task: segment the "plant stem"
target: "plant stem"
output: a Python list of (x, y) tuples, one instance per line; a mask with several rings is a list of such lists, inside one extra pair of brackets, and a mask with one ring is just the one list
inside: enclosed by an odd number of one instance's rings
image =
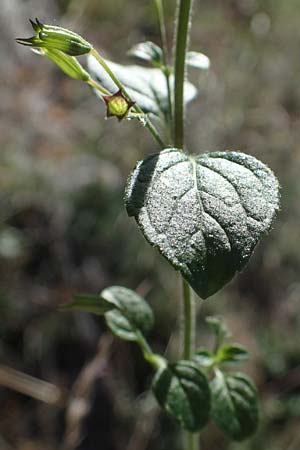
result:
[(192, 356), (194, 350), (195, 336), (195, 330), (196, 326), (195, 321), (196, 320), (194, 304), (191, 289), (187, 281), (182, 277), (183, 299), (183, 307), (184, 329), (183, 354), (183, 358), (186, 360), (190, 360)]
[[(120, 89), (127, 98), (128, 101), (133, 101), (122, 84), (116, 76), (111, 70), (105, 61), (93, 47), (90, 53), (99, 63), (104, 69), (118, 88)], [(155, 127), (149, 118), (137, 104), (134, 104), (134, 108), (137, 113), (142, 114), (145, 121), (145, 126), (150, 132), (154, 138), (162, 148), (166, 148), (166, 146)]]
[(186, 433), (186, 449), (189, 450), (196, 450), (194, 449), (200, 450), (199, 437), (199, 433)]
[[(174, 95), (175, 101), (175, 146), (181, 148), (183, 147), (184, 141), (184, 97), (183, 99), (184, 88), (185, 63), (191, 11), (192, 4), (192, 0), (179, 0), (177, 14), (177, 25), (176, 40), (175, 44), (176, 48), (175, 61), (175, 68), (174, 66), (175, 76)], [(195, 329), (195, 312), (193, 307), (193, 303), (191, 289), (187, 281), (182, 277), (183, 289), (183, 295), (184, 305), (183, 309), (184, 317), (184, 346), (183, 357), (188, 360), (191, 359), (194, 345)]]
[[(184, 332), (183, 339), (183, 359), (187, 360), (191, 359), (194, 352), (195, 343), (196, 323), (196, 317), (195, 306), (193, 298), (193, 294), (191, 289), (187, 281), (182, 277), (183, 297), (183, 328)], [(186, 450), (195, 450), (199, 449), (199, 434), (192, 433), (185, 431), (184, 435)]]
[[(175, 75), (174, 92), (174, 127), (175, 147), (184, 149), (184, 88), (185, 74), (186, 56), (190, 24), (190, 20), (192, 5), (192, 0), (178, 0), (175, 46), (175, 60), (174, 71)], [(185, 279), (183, 279), (183, 312), (184, 328), (183, 357), (187, 360), (191, 359), (194, 349), (194, 345), (196, 325), (196, 316), (193, 303), (191, 288)], [(186, 450), (197, 450), (199, 435), (188, 432), (184, 432)]]
[(179, 0), (177, 15), (177, 25), (175, 47), (175, 68), (174, 66), (175, 78), (174, 105), (175, 106), (174, 117), (174, 124), (175, 128), (174, 132), (175, 138), (175, 146), (178, 148), (184, 148), (184, 88), (186, 57), (190, 24), (190, 20), (192, 5), (192, 0)]
[(170, 78), (169, 61), (168, 52), (167, 37), (166, 30), (164, 13), (163, 2), (162, 0), (155, 0), (159, 24), (161, 40), (163, 53), (163, 59), (164, 69), (163, 71), (165, 76), (167, 88), (168, 98), (168, 116), (167, 118), (170, 129), (170, 135), (174, 131), (172, 130), (173, 124), (173, 117), (172, 96), (170, 82)]
[[(194, 300), (192, 291), (187, 281), (182, 277), (183, 299), (183, 359), (187, 360), (191, 359), (195, 349), (196, 320), (196, 314)], [(185, 450), (195, 450), (199, 449), (199, 434), (192, 433), (185, 431), (184, 436), (186, 448)]]
[(154, 353), (151, 348), (149, 344), (143, 335), (138, 329), (136, 332), (137, 340), (137, 342), (139, 345), (143, 353), (143, 355), (146, 361), (147, 361), (157, 370), (166, 366), (166, 362), (164, 358), (159, 355)]
[(108, 91), (104, 88), (101, 85), (91, 78), (90, 78), (85, 82), (88, 84), (92, 87), (99, 91), (101, 94), (102, 95), (110, 95), (110, 92)]
[(163, 4), (162, 0), (155, 0), (160, 29), (161, 41), (162, 44), (164, 63), (166, 67), (168, 64), (168, 52), (167, 39), (164, 14)]

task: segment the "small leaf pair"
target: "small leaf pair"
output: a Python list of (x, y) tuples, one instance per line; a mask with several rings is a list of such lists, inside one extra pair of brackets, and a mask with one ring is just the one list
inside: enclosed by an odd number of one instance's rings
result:
[(231, 439), (240, 441), (250, 437), (257, 428), (259, 415), (257, 395), (256, 389), (252, 382), (246, 375), (240, 373), (224, 374), (217, 369), (214, 378), (209, 384), (206, 377), (193, 362), (183, 360), (175, 364), (171, 364), (157, 372), (152, 385), (153, 391), (161, 407), (179, 423), (181, 427), (195, 433), (203, 428), (211, 418), (220, 429)]
[(224, 321), (217, 317), (209, 316), (206, 321), (213, 332), (215, 336), (215, 340), (214, 351), (205, 348), (201, 348), (196, 351), (192, 359), (201, 367), (210, 368), (214, 368), (223, 363), (238, 363), (248, 359), (249, 355), (246, 349), (241, 345), (233, 343), (223, 343), (231, 337), (231, 334)]
[(228, 345), (220, 347), (216, 354), (204, 348), (197, 351), (192, 359), (200, 366), (205, 367), (211, 367), (216, 366), (222, 363), (236, 363), (244, 361), (248, 359), (249, 355), (246, 349), (238, 344)]
[(139, 341), (139, 332), (147, 334), (152, 327), (154, 322), (154, 317), (151, 309), (146, 301), (140, 296), (133, 291), (124, 287), (118, 286), (112, 286), (102, 291), (100, 295), (93, 295), (85, 294), (76, 296), (74, 301), (62, 307), (61, 310), (77, 310), (89, 312), (99, 315), (104, 315), (108, 326), (115, 335), (125, 340), (132, 341)]
[[(212, 354), (197, 352), (194, 361), (180, 361), (176, 363), (168, 363), (160, 356), (153, 353), (143, 336), (152, 328), (154, 319), (152, 311), (146, 301), (132, 290), (118, 286), (112, 286), (102, 291), (100, 295), (82, 295), (76, 296), (73, 302), (64, 306), (62, 310), (78, 310), (91, 312), (100, 315), (104, 315), (108, 326), (115, 335), (125, 340), (137, 342), (142, 348), (145, 359), (155, 367), (156, 374), (153, 380), (152, 387), (155, 397), (162, 408), (177, 421), (182, 428), (195, 432), (203, 428), (211, 417), (226, 435), (235, 440), (241, 440), (247, 438), (256, 428), (258, 421), (258, 411), (256, 391), (251, 381), (245, 375), (238, 373), (224, 374), (218, 369), (214, 370), (215, 376), (209, 384), (207, 375), (198, 366), (213, 366), (216, 357)], [(221, 346), (217, 355), (221, 352), (223, 361), (235, 361), (243, 359), (246, 352), (236, 346)], [(216, 334), (229, 335), (228, 331), (224, 324), (217, 319), (209, 318)], [(202, 363), (206, 359), (209, 363)]]

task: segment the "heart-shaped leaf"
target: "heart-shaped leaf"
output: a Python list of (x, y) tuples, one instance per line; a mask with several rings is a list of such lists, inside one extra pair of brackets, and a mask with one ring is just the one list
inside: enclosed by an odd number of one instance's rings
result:
[(254, 433), (258, 425), (259, 415), (257, 395), (256, 389), (251, 380), (245, 374), (237, 373), (226, 375), (217, 369), (216, 375), (211, 383), (212, 401), (212, 418), (219, 428), (231, 439), (239, 441), (247, 438)]
[(109, 303), (116, 307), (105, 314), (105, 317), (107, 324), (113, 333), (124, 340), (134, 341), (138, 340), (137, 336), (137, 332), (147, 333), (152, 328), (154, 321), (153, 313), (147, 302), (132, 290), (119, 286), (112, 286), (101, 292), (101, 297)]
[(157, 400), (161, 407), (178, 421), (183, 428), (193, 432), (197, 431), (203, 427), (207, 422), (209, 418), (210, 402), (210, 391), (206, 376), (198, 369), (197, 365), (190, 361), (180, 361), (175, 364), (171, 364), (157, 372), (154, 378), (152, 387)]
[[(165, 76), (161, 70), (156, 68), (147, 68), (135, 65), (131, 65), (125, 66), (106, 60), (106, 62), (110, 68), (124, 86), (131, 97), (142, 109), (146, 113), (151, 113), (157, 116), (165, 114), (168, 108), (168, 94)], [(94, 57), (90, 55), (88, 57), (88, 68), (91, 76), (110, 92), (115, 93), (118, 89), (107, 73)], [(185, 102), (187, 103), (194, 99), (197, 94), (197, 90), (193, 84), (185, 82)], [(171, 90), (174, 83), (174, 78), (172, 75), (170, 78)]]
[(252, 156), (236, 152), (215, 152), (192, 157), (177, 149), (167, 149), (159, 153), (152, 155), (138, 163), (127, 184), (125, 199), (128, 214), (135, 217), (143, 233), (149, 242), (158, 249), (176, 269), (180, 271), (193, 288), (201, 297), (206, 298), (220, 289), (239, 271), (245, 266), (254, 248), (264, 233), (269, 230), (279, 205), (278, 182), (270, 169)]

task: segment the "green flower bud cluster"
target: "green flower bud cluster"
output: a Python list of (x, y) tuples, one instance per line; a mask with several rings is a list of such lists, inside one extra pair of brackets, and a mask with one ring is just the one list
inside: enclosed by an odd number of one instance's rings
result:
[(104, 68), (112, 79), (117, 85), (115, 77), (108, 67), (106, 63), (94, 49), (90, 43), (85, 40), (79, 35), (69, 30), (59, 27), (42, 24), (37, 18), (35, 22), (31, 20), (29, 20), (36, 34), (30, 38), (19, 38), (15, 40), (22, 45), (31, 47), (37, 53), (46, 57), (51, 60), (66, 74), (72, 78), (85, 82), (98, 91), (107, 108), (107, 117), (115, 117), (120, 121), (128, 117), (130, 111), (134, 104), (121, 86), (118, 92), (112, 95), (111, 93), (97, 82), (91, 78), (90, 74), (81, 66), (76, 57), (84, 54), (91, 53), (99, 62)]
[(83, 55), (90, 52), (92, 48), (91, 44), (90, 44), (79, 35), (69, 30), (60, 27), (44, 25), (37, 18), (35, 22), (30, 20), (32, 26), (37, 35), (30, 38), (20, 38), (16, 39), (17, 42), (26, 46), (32, 47), (40, 54), (50, 59), (65, 73), (72, 78), (86, 82), (90, 80), (90, 76), (77, 60), (75, 56)]
[(69, 30), (60, 27), (45, 25), (41, 23), (37, 18), (35, 22), (30, 20), (32, 26), (37, 35), (30, 38), (18, 38), (17, 42), (23, 45), (38, 48), (50, 50), (58, 50), (70, 56), (77, 56), (89, 53), (92, 49), (91, 45), (79, 35)]

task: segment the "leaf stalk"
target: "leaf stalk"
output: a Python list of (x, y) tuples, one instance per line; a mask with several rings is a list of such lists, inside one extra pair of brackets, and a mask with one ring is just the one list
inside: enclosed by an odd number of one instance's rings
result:
[(156, 370), (166, 367), (166, 363), (165, 359), (161, 356), (153, 352), (149, 344), (142, 333), (138, 330), (136, 331), (137, 341), (143, 353), (144, 359), (150, 363)]

